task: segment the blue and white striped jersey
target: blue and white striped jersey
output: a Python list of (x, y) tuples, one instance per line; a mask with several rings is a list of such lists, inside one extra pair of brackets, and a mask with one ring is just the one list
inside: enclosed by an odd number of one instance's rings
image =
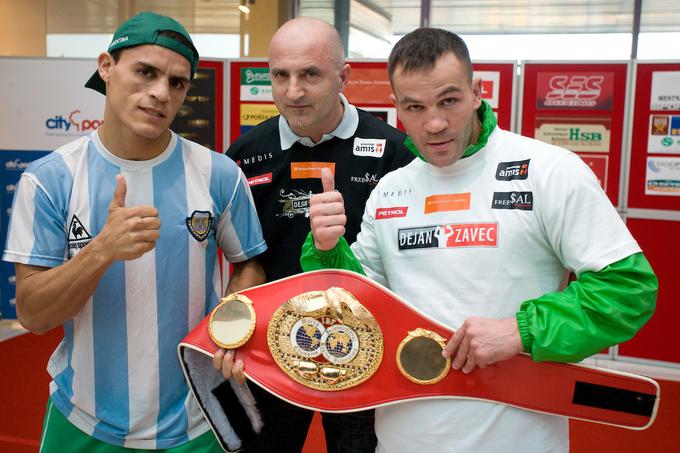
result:
[(77, 253), (99, 233), (106, 223), (109, 205), (115, 191), (115, 178), (120, 172), (127, 181), (126, 206), (153, 205), (158, 209), (161, 222), (160, 237), (154, 249), (136, 260), (115, 262), (106, 272), (93, 295), (78, 315), (64, 325), (64, 338), (50, 359), (48, 370), (52, 377), (50, 392), (55, 406), (78, 428), (102, 441), (132, 448), (157, 449), (174, 447), (196, 437), (209, 429), (189, 392), (177, 358), (176, 346), (218, 303), (222, 292), (217, 250), (220, 246), (229, 262), (238, 262), (253, 257), (266, 249), (247, 181), (237, 166), (227, 157), (173, 134), (168, 148), (156, 158), (146, 161), (129, 161), (118, 158), (105, 149), (96, 131), (32, 163), (22, 176), (15, 195), (4, 261), (47, 267), (59, 266)]

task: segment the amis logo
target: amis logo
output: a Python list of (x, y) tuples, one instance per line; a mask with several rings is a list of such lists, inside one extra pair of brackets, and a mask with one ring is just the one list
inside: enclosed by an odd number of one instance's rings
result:
[(99, 127), (103, 124), (103, 120), (83, 118), (80, 110), (76, 109), (69, 114), (67, 118), (59, 114), (49, 118), (45, 122), (45, 126), (49, 131), (54, 132), (82, 133), (97, 129)]
[(496, 180), (508, 181), (513, 180), (526, 180), (528, 177), (529, 165), (530, 159), (521, 161), (503, 162), (498, 163), (497, 171), (495, 176)]
[(353, 145), (353, 154), (357, 156), (371, 157), (376, 158), (380, 158), (383, 156), (385, 149), (386, 139), (371, 139), (355, 138)]

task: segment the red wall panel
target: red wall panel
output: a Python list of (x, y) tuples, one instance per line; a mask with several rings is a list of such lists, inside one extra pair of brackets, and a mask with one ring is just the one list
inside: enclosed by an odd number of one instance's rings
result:
[(641, 219), (634, 219), (628, 218), (627, 224), (652, 266), (659, 280), (659, 291), (656, 311), (650, 320), (633, 339), (619, 346), (619, 355), (632, 357), (665, 361), (680, 363), (680, 333), (678, 327), (680, 316), (680, 280), (677, 268), (680, 248), (678, 244), (680, 240), (680, 221), (676, 221)]
[[(652, 77), (655, 72), (674, 71), (680, 71), (680, 63), (641, 63), (637, 65), (636, 86), (634, 105), (634, 115), (632, 128), (630, 178), (628, 201), (628, 207), (633, 208), (674, 210), (680, 211), (680, 196), (660, 195), (645, 195), (647, 156), (664, 157), (680, 157), (680, 155), (671, 153), (648, 153), (648, 145), (650, 130), (650, 118), (653, 113), (651, 106)], [(680, 111), (655, 111), (658, 113), (679, 116)]]
[[(588, 164), (598, 177), (612, 203), (618, 207), (620, 172), (623, 137), (623, 128), (626, 100), (627, 63), (529, 63), (524, 65), (521, 134), (528, 137), (535, 137), (537, 127), (542, 123), (560, 123), (574, 125), (576, 130), (580, 124), (583, 129), (596, 127), (609, 130), (609, 142), (608, 151), (594, 153), (582, 145), (587, 140), (578, 140), (580, 149), (572, 149)], [(568, 148), (578, 142), (569, 135), (569, 145), (555, 144)]]

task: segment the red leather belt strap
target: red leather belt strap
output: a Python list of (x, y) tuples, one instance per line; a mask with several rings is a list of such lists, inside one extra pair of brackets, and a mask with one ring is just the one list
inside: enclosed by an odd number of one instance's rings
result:
[[(452, 369), (443, 380), (431, 385), (422, 385), (409, 380), (399, 371), (396, 361), (397, 347), (410, 331), (420, 328), (434, 331), (448, 340), (454, 331), (437, 323), (418, 311), (386, 288), (356, 273), (338, 270), (325, 270), (301, 274), (240, 292), (252, 301), (257, 317), (254, 334), (247, 343), (238, 349), (236, 355), (244, 361), (247, 378), (292, 404), (321, 411), (340, 412), (359, 410), (421, 398), (470, 398), (497, 402), (529, 410), (643, 430), (652, 423), (657, 411), (659, 388), (657, 382), (645, 377), (572, 364), (535, 362), (526, 354), (465, 374)], [(309, 291), (326, 290), (331, 287), (340, 287), (352, 293), (375, 317), (384, 335), (384, 353), (381, 365), (372, 377), (355, 387), (338, 391), (325, 391), (309, 388), (293, 380), (282, 371), (271, 356), (267, 341), (268, 322), (276, 309), (290, 298)], [(179, 349), (189, 348), (211, 357), (218, 349), (209, 336), (207, 317), (179, 344)], [(186, 363), (182, 361), (187, 377)]]

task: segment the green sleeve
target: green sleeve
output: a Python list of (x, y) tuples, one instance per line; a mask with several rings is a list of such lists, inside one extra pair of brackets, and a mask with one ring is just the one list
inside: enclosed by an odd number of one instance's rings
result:
[(649, 320), (655, 309), (658, 281), (649, 263), (642, 253), (637, 253), (612, 264), (597, 272), (585, 272), (562, 291), (548, 293), (538, 298), (523, 302), (516, 317), (525, 351), (530, 352), (535, 361), (577, 362), (608, 347), (629, 340)]
[(353, 271), (365, 275), (365, 273), (360, 263), (353, 253), (349, 245), (343, 236), (340, 238), (335, 248), (327, 251), (318, 250), (315, 246), (311, 230), (303, 244), (300, 260), (301, 267), (305, 272), (322, 269), (343, 269)]

